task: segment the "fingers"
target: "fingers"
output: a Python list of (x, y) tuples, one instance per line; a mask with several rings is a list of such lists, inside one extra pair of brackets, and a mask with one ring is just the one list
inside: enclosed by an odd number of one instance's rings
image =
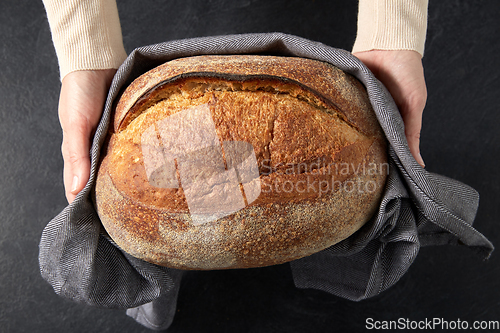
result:
[(419, 96), (417, 101), (407, 103), (399, 106), (402, 118), (405, 125), (405, 134), (408, 145), (411, 153), (417, 162), (423, 167), (425, 167), (424, 161), (420, 153), (420, 133), (422, 129), (422, 115), (424, 110), (425, 104), (425, 100), (423, 96)]
[(405, 133), (410, 151), (417, 162), (423, 167), (425, 167), (425, 163), (420, 153), (420, 135), (422, 127), (422, 117), (426, 101), (426, 91), (411, 96), (404, 102), (398, 105), (405, 125)]
[(410, 51), (406, 51), (411, 53), (409, 53), (399, 61), (400, 63), (398, 66), (400, 70), (395, 73), (395, 77), (390, 85), (392, 86), (391, 92), (398, 107), (404, 122), (405, 128), (405, 134), (410, 151), (417, 162), (423, 167), (426, 167), (420, 152), (420, 135), (422, 127), (422, 118), (427, 98), (427, 92), (422, 64), (419, 56), (416, 52)]

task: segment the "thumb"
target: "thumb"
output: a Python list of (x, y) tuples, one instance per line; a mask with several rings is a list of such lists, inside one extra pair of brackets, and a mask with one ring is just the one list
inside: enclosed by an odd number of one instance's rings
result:
[(89, 178), (90, 172), (90, 141), (91, 129), (87, 128), (86, 123), (86, 119), (82, 119), (72, 121), (68, 129), (63, 131), (63, 137), (62, 152), (64, 163), (64, 168), (63, 177), (66, 196), (69, 203), (73, 201), (78, 193), (84, 188)]

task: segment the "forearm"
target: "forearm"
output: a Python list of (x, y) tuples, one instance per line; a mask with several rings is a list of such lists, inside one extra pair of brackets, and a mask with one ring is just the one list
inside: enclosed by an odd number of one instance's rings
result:
[(352, 53), (373, 50), (415, 50), (423, 56), (427, 26), (427, 14), (428, 0), (359, 0), (358, 25), (357, 37), (352, 50)]
[(42, 0), (45, 6), (55, 48), (59, 63), (61, 79), (70, 72), (78, 70), (89, 70), (118, 68), (127, 56), (123, 44), (118, 12), (115, 0)]

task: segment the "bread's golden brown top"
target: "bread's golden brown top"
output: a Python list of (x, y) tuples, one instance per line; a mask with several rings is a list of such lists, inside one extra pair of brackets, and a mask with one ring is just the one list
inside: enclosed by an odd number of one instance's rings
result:
[(381, 136), (373, 115), (362, 114), (362, 110), (371, 110), (366, 98), (357, 91), (363, 88), (358, 81), (332, 66), (319, 62), (295, 58), (236, 56), (206, 56), (172, 61), (149, 72), (133, 82), (120, 99), (115, 116), (113, 144), (115, 151), (110, 157), (110, 174), (119, 191), (134, 200), (171, 211), (186, 212), (188, 208), (181, 188), (158, 188), (148, 184), (141, 155), (141, 134), (149, 127), (161, 120), (183, 110), (205, 104), (209, 106), (220, 141), (242, 141), (250, 143), (254, 148), (258, 163), (262, 183), (270, 191), (261, 194), (255, 204), (312, 198), (322, 195), (318, 188), (295, 188), (290, 191), (275, 191), (272, 186), (277, 180), (299, 182), (315, 173), (319, 180), (334, 176), (341, 181), (348, 178), (351, 174), (332, 174), (331, 166), (344, 160), (359, 166), (374, 140), (373, 132), (379, 140)]
[[(210, 76), (239, 78), (246, 79), (251, 76), (260, 77), (272, 77), (291, 80), (302, 85), (335, 106), (346, 119), (351, 124), (365, 134), (372, 135), (378, 132), (379, 125), (375, 118), (367, 95), (358, 93), (365, 90), (362, 84), (356, 79), (337, 68), (326, 63), (302, 58), (288, 57), (239, 55), (232, 55), (228, 56), (203, 56), (175, 59), (153, 69), (137, 78), (124, 92), (117, 105), (113, 128), (116, 132), (127, 126), (128, 122), (140, 112), (144, 103), (148, 103), (149, 99), (154, 98), (155, 92), (163, 83), (173, 80), (180, 76), (198, 75), (204, 77)], [(365, 110), (370, 110), (369, 115)]]

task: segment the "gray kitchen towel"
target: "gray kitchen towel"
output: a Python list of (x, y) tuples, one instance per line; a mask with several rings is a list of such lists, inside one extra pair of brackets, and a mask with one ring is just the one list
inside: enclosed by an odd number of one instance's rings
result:
[(127, 255), (102, 233), (102, 227), (90, 197), (95, 182), (100, 150), (110, 121), (111, 108), (122, 89), (143, 73), (167, 61), (181, 57), (208, 54), (263, 54), (304, 57), (325, 61), (357, 77), (366, 87), (371, 102), (389, 143), (390, 170), (385, 192), (378, 211), (371, 221), (349, 238), (319, 253), (290, 263), (296, 287), (320, 289), (351, 300), (361, 300), (376, 295), (397, 282), (413, 262), (421, 245), (462, 244), (474, 249), (487, 259), (494, 246), (480, 233), (472, 227), (478, 205), (479, 196), (475, 190), (457, 181), (425, 171), (412, 157), (405, 138), (403, 121), (393, 100), (387, 90), (360, 61), (349, 52), (294, 36), (280, 33), (264, 33), (207, 37), (172, 41), (139, 48), (133, 51), (119, 69), (112, 83), (102, 118), (94, 138), (91, 153), (92, 160), (90, 180), (78, 197), (46, 226), (41, 237), (39, 259), (41, 274), (53, 287), (56, 293), (73, 300), (101, 307), (130, 308), (127, 313), (145, 326), (158, 329), (168, 325), (172, 316), (182, 272), (150, 264)]

